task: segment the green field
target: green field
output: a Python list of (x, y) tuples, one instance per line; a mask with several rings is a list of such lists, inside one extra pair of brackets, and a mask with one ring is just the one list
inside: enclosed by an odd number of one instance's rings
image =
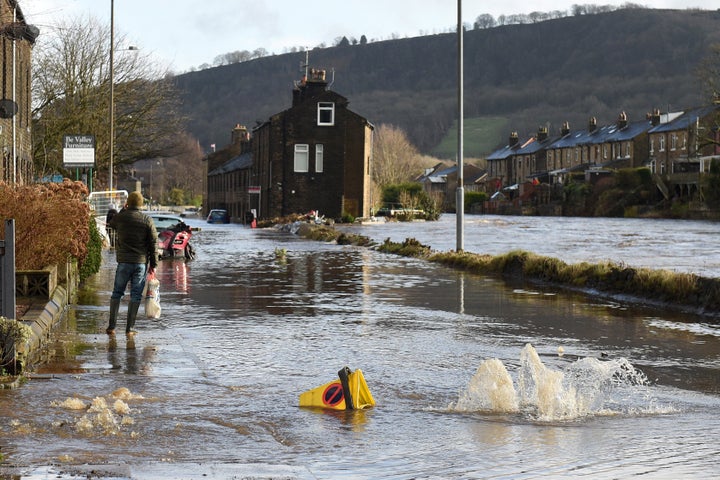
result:
[[(464, 121), (464, 139), (463, 153), (465, 158), (483, 158), (500, 146), (506, 144), (509, 133), (509, 120), (504, 117), (491, 116), (487, 117), (467, 118)], [(451, 160), (455, 160), (457, 149), (457, 122), (455, 122), (441, 142), (431, 153), (438, 158)]]

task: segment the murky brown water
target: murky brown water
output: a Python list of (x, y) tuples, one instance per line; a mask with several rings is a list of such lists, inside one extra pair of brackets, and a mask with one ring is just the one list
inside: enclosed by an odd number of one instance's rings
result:
[[(290, 234), (225, 225), (204, 225), (194, 241), (198, 255), (192, 263), (164, 262), (159, 270), (163, 315), (160, 320), (142, 320), (138, 337), (130, 344), (120, 335), (113, 344), (104, 334), (113, 266), (109, 260), (79, 303), (69, 311), (65, 330), (51, 352), (54, 360), (20, 390), (0, 391), (2, 472), (26, 478), (86, 478), (88, 465), (116, 478), (458, 478), (626, 478), (705, 478), (715, 472), (720, 446), (720, 329), (704, 320), (576, 296), (464, 274), (415, 260), (387, 256), (370, 250), (301, 240)], [(362, 370), (378, 405), (371, 410), (339, 413), (297, 408), (299, 393), (332, 380), (345, 365)]]

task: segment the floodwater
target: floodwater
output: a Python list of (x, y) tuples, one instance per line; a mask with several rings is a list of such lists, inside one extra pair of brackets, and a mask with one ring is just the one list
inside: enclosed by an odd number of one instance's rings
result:
[[(707, 478), (716, 474), (720, 447), (720, 327), (704, 319), (471, 275), (418, 260), (382, 254), (369, 249), (307, 241), (286, 232), (197, 223), (203, 229), (192, 238), (198, 257), (190, 262), (166, 261), (158, 269), (163, 314), (159, 320), (139, 320), (140, 334), (132, 342), (120, 335), (112, 342), (104, 333), (114, 264), (111, 255), (73, 308), (48, 354), (50, 362), (20, 389), (0, 391), (0, 478), (37, 479), (113, 478), (452, 479), (519, 478)], [(718, 236), (716, 224), (652, 221), (618, 234), (622, 221), (595, 222), (573, 241), (567, 231), (526, 240), (532, 231), (556, 232), (568, 219), (497, 217), (468, 217), (466, 250), (496, 254), (477, 236), (499, 245), (501, 236), (514, 247), (568, 259), (581, 257), (579, 250), (631, 264), (633, 244), (642, 250), (688, 233), (683, 248), (701, 253), (706, 246), (693, 244), (704, 231), (703, 244)], [(335, 379), (343, 366), (362, 370), (377, 405), (372, 409), (342, 412), (298, 408), (298, 394)], [(412, 236), (440, 251), (455, 248), (454, 216), (439, 222), (359, 227), (361, 233), (399, 241)], [(678, 264), (660, 264), (657, 254), (641, 253), (657, 267), (707, 272), (717, 260), (708, 248), (707, 258), (676, 256)], [(623, 247), (611, 244), (613, 235), (631, 238)]]

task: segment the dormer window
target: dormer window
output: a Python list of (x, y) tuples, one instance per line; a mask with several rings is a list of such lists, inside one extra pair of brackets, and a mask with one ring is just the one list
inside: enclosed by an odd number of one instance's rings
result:
[(334, 116), (335, 104), (332, 102), (318, 102), (317, 126), (334, 126)]

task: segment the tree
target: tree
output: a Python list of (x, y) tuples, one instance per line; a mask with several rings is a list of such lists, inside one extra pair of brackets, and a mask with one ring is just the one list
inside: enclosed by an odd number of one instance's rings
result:
[(421, 158), (415, 146), (410, 143), (404, 131), (394, 126), (380, 124), (375, 131), (373, 146), (373, 180), (381, 187), (406, 182), (411, 180), (422, 172)]
[(162, 170), (163, 180), (171, 190), (178, 190), (182, 192), (184, 199), (181, 200), (177, 198), (172, 199), (176, 205), (184, 205), (191, 204), (195, 198), (202, 195), (203, 189), (204, 168), (202, 159), (204, 155), (202, 149), (197, 140), (185, 134), (177, 140), (183, 144), (182, 152), (176, 156), (168, 158), (164, 161)]
[[(58, 172), (69, 174), (62, 167), (63, 158), (62, 141), (65, 134), (92, 134), (96, 137), (95, 166), (100, 178), (95, 181), (99, 185), (107, 185), (110, 151), (110, 37), (109, 26), (102, 24), (93, 16), (63, 21), (36, 45), (33, 61), (33, 150), (36, 172), (41, 175)], [(179, 94), (173, 84), (173, 78), (167, 71), (157, 67), (150, 57), (137, 51), (126, 51), (124, 37), (116, 35), (114, 62), (114, 166), (123, 171), (138, 159), (160, 157), (178, 154), (178, 133), (184, 130), (184, 118), (179, 112)]]
[(492, 28), (496, 26), (496, 22), (494, 17), (491, 14), (486, 13), (479, 15), (476, 19), (474, 23), (474, 29), (483, 29)]

